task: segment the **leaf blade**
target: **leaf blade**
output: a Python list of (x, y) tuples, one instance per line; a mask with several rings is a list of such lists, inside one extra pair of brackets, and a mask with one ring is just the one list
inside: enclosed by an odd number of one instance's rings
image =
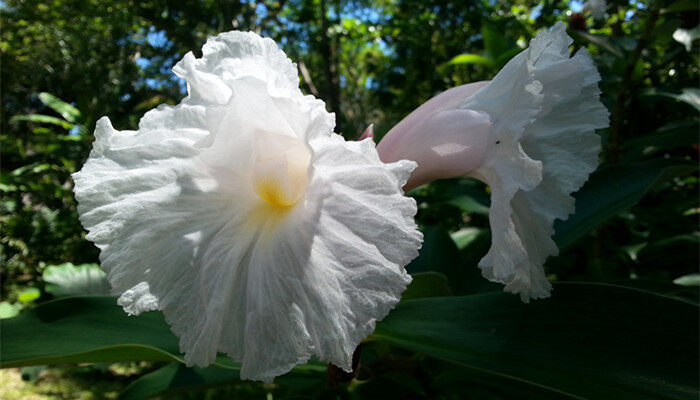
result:
[[(697, 395), (698, 362), (687, 354), (697, 354), (697, 307), (681, 301), (636, 290), (608, 285), (582, 284), (557, 284), (552, 299), (542, 300), (526, 305), (519, 302), (514, 296), (496, 292), (460, 297), (419, 299), (402, 303), (383, 321), (378, 324), (373, 338), (387, 341), (397, 346), (485, 371), (542, 386), (574, 396), (590, 398), (693, 398)], [(605, 362), (601, 362), (600, 354), (605, 354)]]

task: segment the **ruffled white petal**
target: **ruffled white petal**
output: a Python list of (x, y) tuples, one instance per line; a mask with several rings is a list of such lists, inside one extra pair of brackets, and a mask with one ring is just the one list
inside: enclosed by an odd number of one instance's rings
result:
[(564, 24), (558, 23), (551, 30), (540, 33), (531, 43), (528, 49), (511, 60), (492, 81), (466, 101), (463, 107), (486, 112), (492, 117), (494, 144), (484, 164), (470, 175), (488, 182), (492, 192), (492, 202), (490, 214), (493, 242), (488, 253), (479, 264), (486, 278), (506, 284), (505, 291), (519, 293), (523, 300), (548, 297), (551, 286), (545, 276), (542, 266), (548, 256), (557, 254), (558, 250), (552, 239), (554, 218), (565, 219), (574, 211), (574, 199), (569, 195), (580, 188), (597, 165), (600, 141), (594, 130), (608, 126), (608, 112), (599, 101), (598, 74), (585, 48), (570, 58), (569, 47), (572, 41), (566, 34)]
[[(398, 301), (410, 278), (403, 268), (416, 254), (422, 238), (412, 219), (416, 211), (415, 201), (404, 197), (401, 189), (416, 164), (411, 162), (381, 163), (371, 140), (349, 143), (333, 133), (333, 116), (325, 111), (323, 103), (300, 93), (295, 68), (273, 42), (250, 33), (230, 32), (207, 41), (200, 60), (189, 54), (174, 69), (188, 81), (189, 96), (177, 107), (162, 106), (144, 115), (137, 131), (115, 131), (106, 117), (97, 122), (95, 146), (82, 170), (73, 175), (82, 223), (89, 232), (87, 237), (101, 249), (100, 261), (121, 304), (129, 314), (161, 309), (178, 338), (188, 365), (208, 366), (220, 351), (242, 362), (241, 377), (269, 381), (314, 355), (350, 371), (353, 350)], [(302, 174), (308, 162), (308, 177)]]

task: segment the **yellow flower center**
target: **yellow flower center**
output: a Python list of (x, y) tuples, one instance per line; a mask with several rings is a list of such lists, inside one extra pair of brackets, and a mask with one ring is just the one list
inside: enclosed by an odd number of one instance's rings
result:
[(291, 137), (264, 133), (258, 133), (255, 137), (255, 145), (253, 188), (256, 194), (269, 205), (277, 209), (287, 209), (297, 204), (304, 195), (308, 181), (308, 169), (310, 161), (310, 152), (300, 139)]

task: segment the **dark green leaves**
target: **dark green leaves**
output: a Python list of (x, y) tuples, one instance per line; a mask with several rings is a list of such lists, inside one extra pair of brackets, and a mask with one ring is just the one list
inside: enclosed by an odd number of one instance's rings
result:
[(401, 347), (468, 366), (491, 375), (492, 385), (508, 385), (511, 380), (546, 389), (552, 394), (562, 394), (593, 399), (607, 398), (626, 399), (697, 398), (698, 376), (697, 307), (678, 300), (620, 287), (590, 284), (557, 284), (551, 298), (524, 304), (515, 296), (500, 292), (461, 297), (422, 299), (401, 303), (377, 328), (373, 338), (387, 341)]
[(238, 371), (233, 371), (228, 369), (214, 368), (189, 368), (179, 363), (173, 363), (146, 375), (138, 379), (131, 384), (121, 393), (119, 398), (123, 400), (130, 400), (145, 399), (157, 395), (170, 394), (178, 392), (187, 391), (208, 386), (232, 383), (239, 381), (239, 376)]
[[(669, 398), (696, 398), (698, 380), (697, 307), (688, 303), (642, 291), (613, 286), (590, 284), (556, 284), (552, 298), (523, 305), (516, 297), (499, 291), (469, 296), (424, 298), (403, 302), (383, 321), (378, 324), (372, 339), (455, 363), (473, 371), (462, 376), (468, 381), (477, 375), (481, 386), (498, 389), (506, 385), (516, 385), (528, 392), (596, 399), (610, 397), (636, 399)], [(3, 367), (45, 364), (141, 360), (163, 360), (181, 362), (176, 341), (159, 313), (147, 313), (137, 317), (127, 317), (112, 297), (68, 298), (46, 303), (2, 323), (3, 340), (0, 347)], [(138, 380), (124, 392), (125, 398), (140, 398), (166, 390), (175, 390), (236, 381), (238, 366), (222, 359), (220, 363), (207, 369), (186, 369), (178, 363), (165, 367)], [(318, 378), (323, 371), (323, 365), (312, 364), (296, 368), (293, 377), (312, 375)], [(451, 381), (459, 377), (447, 376)]]
[(447, 296), (451, 295), (451, 291), (449, 287), (447, 278), (443, 274), (430, 271), (418, 273), (412, 275), (413, 280), (402, 294), (402, 301), (420, 298), (435, 297)]
[(636, 204), (648, 190), (657, 185), (678, 176), (697, 170), (697, 163), (683, 160), (660, 159), (647, 162), (634, 164), (621, 164), (602, 168), (593, 174), (580, 191), (575, 194), (576, 200), (576, 212), (565, 221), (556, 221), (554, 239), (560, 248), (565, 248), (606, 220), (623, 210)]

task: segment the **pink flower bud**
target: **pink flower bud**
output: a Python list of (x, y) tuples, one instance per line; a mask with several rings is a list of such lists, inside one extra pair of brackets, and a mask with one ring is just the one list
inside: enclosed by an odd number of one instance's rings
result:
[(373, 138), (374, 136), (373, 128), (373, 124), (370, 124), (365, 130), (361, 136), (358, 140), (363, 140), (367, 138)]
[(463, 101), (484, 86), (488, 82), (477, 82), (447, 90), (420, 106), (389, 131), (376, 148), (383, 162), (393, 162), (403, 159), (415, 160), (419, 165), (404, 188), (408, 190), (436, 179), (463, 176), (477, 168), (483, 163), (486, 151), (491, 141), (491, 121), (487, 113), (479, 111), (459, 108)]

